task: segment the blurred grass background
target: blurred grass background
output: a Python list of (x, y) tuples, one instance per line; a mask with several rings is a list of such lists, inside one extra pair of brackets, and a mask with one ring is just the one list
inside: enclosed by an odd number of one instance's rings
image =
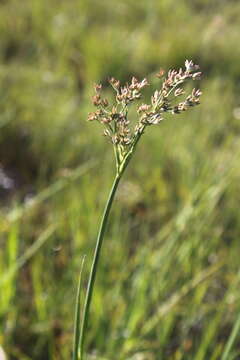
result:
[[(100, 126), (85, 121), (88, 112), (93, 110), (90, 99), (94, 82), (104, 82), (111, 75), (125, 82), (131, 76), (152, 78), (159, 68), (182, 67), (186, 58), (200, 64), (205, 76), (200, 84), (203, 91), (202, 104), (191, 112), (162, 123), (159, 127), (149, 128), (121, 184), (111, 217), (96, 284), (87, 340), (89, 359), (116, 360), (215, 360), (221, 358), (240, 311), (240, 210), (239, 156), (240, 152), (240, 49), (239, 44), (240, 2), (232, 0), (160, 0), (79, 1), (41, 0), (1, 0), (0, 5), (0, 216), (0, 342), (10, 359), (30, 360), (69, 359), (71, 351), (74, 307), (77, 279), (83, 254), (87, 254), (86, 279), (101, 213), (114, 173), (112, 148), (102, 136)], [(237, 334), (227, 360), (240, 359), (240, 338)]]

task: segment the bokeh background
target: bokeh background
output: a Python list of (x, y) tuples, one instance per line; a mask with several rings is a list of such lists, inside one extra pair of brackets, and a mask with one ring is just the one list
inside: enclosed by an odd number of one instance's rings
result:
[[(186, 58), (199, 63), (204, 74), (200, 86), (203, 91), (201, 106), (148, 129), (121, 184), (109, 223), (96, 284), (87, 339), (88, 359), (117, 360), (221, 360), (233, 327), (238, 330), (240, 303), (240, 210), (239, 156), (240, 152), (240, 51), (239, 41), (240, 19), (240, 2), (232, 0), (117, 0), (67, 0), (0, 0), (0, 219), (0, 343), (11, 360), (27, 360), (70, 359), (73, 328), (73, 315), (77, 280), (82, 257), (87, 254), (84, 278), (86, 282), (100, 217), (114, 174), (114, 164), (112, 148), (101, 134), (102, 130), (98, 124), (86, 122), (87, 113), (93, 110), (91, 98), (95, 81), (106, 85), (109, 75), (127, 82), (131, 76), (152, 79), (159, 70), (182, 67)], [(240, 338), (237, 331), (227, 360), (240, 359)]]

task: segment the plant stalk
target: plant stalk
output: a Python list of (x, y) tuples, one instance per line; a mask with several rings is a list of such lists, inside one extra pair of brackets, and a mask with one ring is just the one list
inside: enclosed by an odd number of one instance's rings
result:
[(89, 313), (90, 307), (93, 291), (99, 259), (103, 241), (104, 236), (109, 214), (118, 185), (122, 175), (123, 171), (120, 174), (118, 173), (115, 178), (110, 192), (108, 198), (104, 211), (101, 222), (99, 230), (92, 264), (89, 277), (86, 294), (82, 317), (82, 321), (80, 333), (79, 348), (79, 360), (84, 360), (84, 354), (85, 334), (88, 324)]

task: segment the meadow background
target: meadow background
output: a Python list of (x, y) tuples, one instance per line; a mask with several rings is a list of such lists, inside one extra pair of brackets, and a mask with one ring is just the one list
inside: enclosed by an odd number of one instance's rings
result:
[[(100, 125), (86, 122), (87, 113), (94, 110), (90, 101), (95, 81), (106, 85), (109, 75), (126, 82), (132, 77), (153, 79), (158, 70), (183, 66), (185, 58), (199, 63), (204, 74), (200, 86), (203, 91), (202, 104), (193, 110), (165, 121), (158, 127), (149, 128), (142, 140), (121, 184), (109, 224), (96, 283), (87, 340), (89, 359), (106, 360), (221, 360), (232, 329), (239, 324), (240, 304), (240, 173), (239, 166), (240, 144), (240, 2), (232, 0), (147, 0), (80, 0), (23, 0), (1, 0), (0, 5), (0, 310), (0, 343), (11, 360), (70, 360), (73, 330), (73, 315), (77, 281), (82, 257), (86, 253), (85, 283), (89, 267), (101, 214), (114, 174), (114, 161), (111, 147), (101, 133)], [(227, 360), (240, 359), (240, 338), (237, 334)]]

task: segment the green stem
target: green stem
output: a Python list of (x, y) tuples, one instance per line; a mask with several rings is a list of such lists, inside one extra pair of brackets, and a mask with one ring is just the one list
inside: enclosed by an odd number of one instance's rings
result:
[(117, 174), (115, 178), (108, 198), (103, 215), (99, 230), (92, 264), (88, 282), (87, 289), (84, 306), (82, 317), (82, 321), (80, 333), (79, 350), (79, 360), (83, 360), (84, 356), (84, 351), (85, 333), (87, 328), (89, 315), (89, 311), (92, 297), (95, 279), (103, 240), (108, 218), (113, 201), (117, 188), (123, 172), (121, 174)]
[(85, 254), (82, 261), (81, 268), (79, 278), (77, 293), (76, 304), (75, 313), (74, 330), (74, 334), (73, 353), (72, 360), (77, 360), (78, 358), (79, 343), (80, 337), (79, 339), (80, 329), (80, 325), (81, 315), (80, 311), (81, 307), (81, 299), (82, 279), (82, 275), (84, 264), (85, 258)]

